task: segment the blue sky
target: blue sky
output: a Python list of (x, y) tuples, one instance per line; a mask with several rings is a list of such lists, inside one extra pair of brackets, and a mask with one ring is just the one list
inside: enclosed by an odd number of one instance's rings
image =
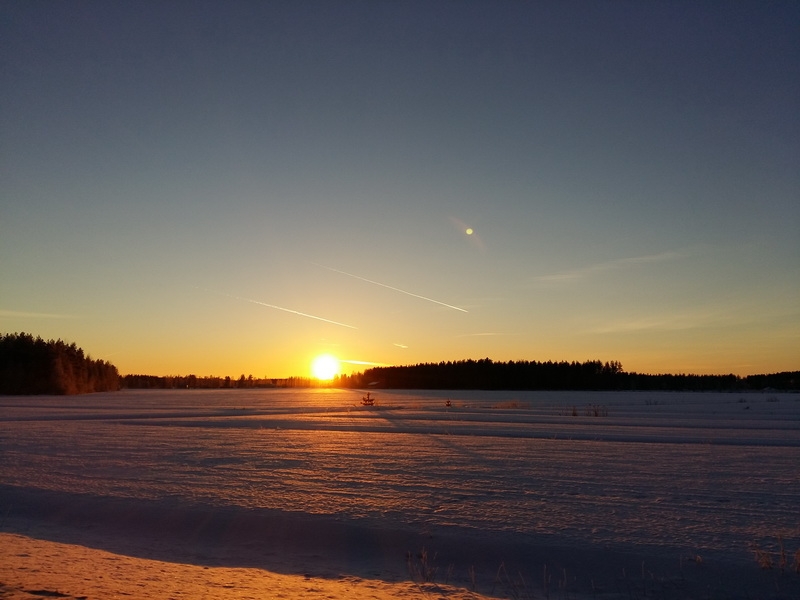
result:
[(620, 360), (626, 369), (644, 372), (753, 373), (800, 369), (800, 8), (794, 2), (230, 2), (3, 2), (0, 36), (0, 329), (66, 339), (117, 365), (123, 373), (304, 376), (313, 357), (327, 351), (345, 362), (343, 368), (486, 357), (501, 360)]

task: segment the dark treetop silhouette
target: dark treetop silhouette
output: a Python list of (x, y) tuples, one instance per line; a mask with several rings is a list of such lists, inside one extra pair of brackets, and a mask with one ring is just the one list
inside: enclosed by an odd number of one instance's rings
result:
[(74, 344), (68, 344), (61, 340), (44, 340), (26, 333), (0, 335), (0, 394), (47, 394), (66, 395), (116, 390), (120, 389), (120, 380), (117, 368), (111, 363), (101, 360), (93, 360)]

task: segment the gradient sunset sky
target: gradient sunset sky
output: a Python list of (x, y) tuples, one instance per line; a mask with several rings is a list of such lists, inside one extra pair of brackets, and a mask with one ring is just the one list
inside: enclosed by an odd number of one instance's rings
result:
[(800, 2), (609, 1), (475, 2), (145, 2), (2, 0), (0, 9), (0, 330), (65, 339), (118, 366), (121, 373), (284, 376), (306, 375), (312, 357), (327, 352), (343, 360), (346, 372), (372, 366), (490, 357), (494, 360), (620, 360), (627, 371), (749, 374), (800, 369)]

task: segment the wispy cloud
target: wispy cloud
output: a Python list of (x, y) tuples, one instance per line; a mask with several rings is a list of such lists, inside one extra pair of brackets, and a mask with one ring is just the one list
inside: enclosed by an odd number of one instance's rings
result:
[(725, 328), (751, 326), (765, 326), (790, 319), (796, 319), (800, 312), (796, 310), (784, 310), (770, 311), (760, 310), (746, 304), (715, 307), (699, 307), (695, 309), (658, 314), (629, 319), (621, 319), (604, 324), (588, 331), (595, 334), (627, 334), (676, 331), (711, 328)]
[(338, 362), (341, 362), (349, 364), (369, 366), (390, 366), (383, 363), (368, 361), (354, 360), (341, 360)]
[(197, 288), (209, 292), (217, 294), (237, 300), (248, 302), (269, 308), (328, 323), (339, 326), (353, 329), (357, 329), (357, 327), (333, 320), (287, 308), (267, 303), (244, 297), (237, 296), (203, 288)]
[(0, 309), (0, 318), (5, 319), (75, 319), (80, 317), (74, 315), (50, 313), (46, 313)]
[(455, 336), (456, 338), (471, 337), (481, 337), (502, 336), (508, 336), (519, 335), (517, 334), (513, 334), (497, 332), (479, 332), (481, 333), (476, 333), (462, 334)]
[(407, 345), (399, 343), (393, 343), (393, 345), (399, 348), (403, 349), (407, 349), (408, 347)]
[(635, 333), (653, 331), (679, 331), (724, 324), (729, 321), (719, 315), (710, 314), (694, 314), (684, 313), (681, 314), (657, 315), (635, 319), (621, 320), (603, 325), (592, 330), (591, 333), (601, 334), (624, 333)]
[(685, 258), (685, 254), (678, 252), (666, 252), (657, 254), (625, 258), (599, 263), (581, 268), (559, 272), (554, 274), (536, 277), (534, 281), (541, 283), (549, 283), (553, 284), (564, 283), (570, 283), (608, 272), (641, 265), (672, 261)]
[(427, 297), (385, 284), (356, 275), (337, 269), (315, 263), (311, 263), (322, 268), (375, 285), (382, 287), (404, 294), (462, 312), (469, 312), (462, 308), (452, 305)]

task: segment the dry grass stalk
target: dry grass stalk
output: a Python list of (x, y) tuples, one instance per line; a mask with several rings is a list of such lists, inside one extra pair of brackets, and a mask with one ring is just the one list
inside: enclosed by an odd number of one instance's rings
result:
[(415, 555), (410, 552), (407, 553), (407, 567), (412, 580), (424, 583), (434, 583), (438, 568), (435, 564), (436, 555), (429, 559), (427, 550), (423, 547), (419, 554)]
[(772, 569), (773, 565), (773, 561), (772, 557), (769, 552), (762, 550), (756, 545), (754, 548), (754, 553), (755, 559), (760, 568), (766, 570)]

